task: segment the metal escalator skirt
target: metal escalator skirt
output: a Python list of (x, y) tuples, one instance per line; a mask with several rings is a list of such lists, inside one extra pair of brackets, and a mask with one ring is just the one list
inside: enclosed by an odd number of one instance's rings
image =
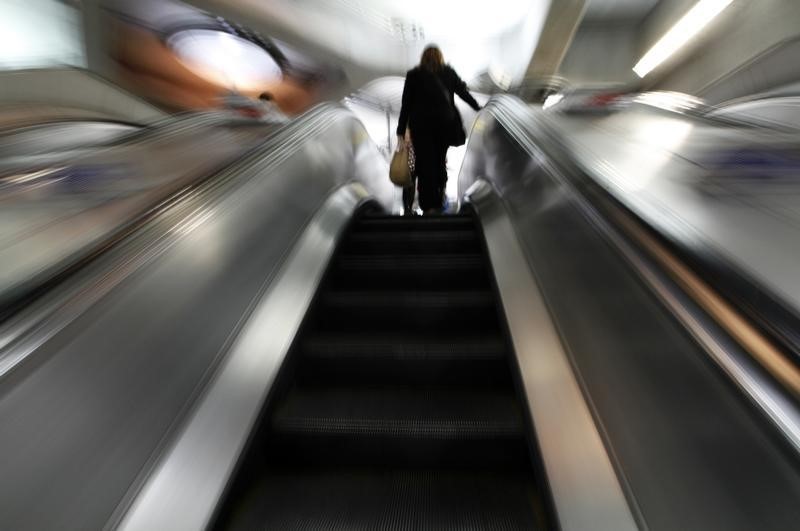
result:
[(559, 336), (510, 220), (498, 196), (489, 183), (479, 180), (467, 192), (467, 198), (477, 211), (486, 239), (489, 254), (520, 371), (560, 528), (564, 531), (592, 530), (597, 531), (625, 531), (639, 528), (570, 363)]
[(208, 526), (257, 418), (277, 372), (303, 319), (343, 230), (359, 204), (366, 199), (367, 193), (360, 185), (352, 184), (340, 188), (330, 196), (313, 218), (261, 298), (217, 373), (181, 431), (148, 478), (117, 526), (125, 530), (173, 529), (178, 530), (202, 530)]

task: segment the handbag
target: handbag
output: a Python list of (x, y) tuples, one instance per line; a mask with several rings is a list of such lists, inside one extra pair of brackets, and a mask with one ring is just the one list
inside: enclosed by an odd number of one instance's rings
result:
[(401, 144), (394, 153), (390, 165), (390, 170), (389, 175), (391, 182), (397, 186), (405, 188), (413, 185), (413, 173), (415, 163), (413, 149), (410, 145), (407, 147)]

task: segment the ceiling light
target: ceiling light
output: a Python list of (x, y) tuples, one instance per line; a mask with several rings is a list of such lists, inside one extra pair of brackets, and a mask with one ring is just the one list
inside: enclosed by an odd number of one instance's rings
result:
[(542, 109), (547, 109), (557, 104), (564, 99), (564, 94), (550, 94), (545, 100), (543, 104)]
[(189, 29), (176, 32), (168, 40), (169, 45), (182, 63), (195, 73), (233, 90), (259, 90), (264, 84), (282, 78), (282, 71), (280, 65), (270, 53), (260, 46), (246, 39), (222, 31), (203, 29)]
[(694, 37), (734, 0), (701, 0), (680, 19), (640, 60), (633, 69), (638, 76), (643, 78), (654, 69), (681, 48)]

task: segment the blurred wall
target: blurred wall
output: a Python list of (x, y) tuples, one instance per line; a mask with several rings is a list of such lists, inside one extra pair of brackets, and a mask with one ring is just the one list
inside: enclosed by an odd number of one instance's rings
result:
[(559, 68), (559, 75), (578, 86), (595, 86), (622, 85), (634, 90), (663, 90), (683, 92), (701, 97), (713, 104), (800, 83), (800, 0), (735, 0), (698, 36), (642, 80), (631, 70), (641, 57), (682, 17), (696, 4), (699, 0), (660, 0), (650, 11), (630, 10), (630, 16), (640, 18), (624, 20), (622, 11), (618, 18), (586, 16), (580, 25)]
[[(192, 66), (168, 44), (169, 32), (205, 24), (215, 20), (215, 16), (204, 12), (176, 0), (150, 0), (130, 3), (119, 0), (100, 0), (108, 8), (101, 14), (104, 21), (97, 29), (106, 28), (108, 36), (104, 51), (113, 61), (114, 66), (108, 75), (131, 90), (168, 110), (175, 111), (224, 107), (224, 96), (236, 86), (222, 82), (219, 73)], [(275, 104), (286, 114), (299, 114), (321, 100), (321, 88), (319, 83), (309, 82), (288, 72), (276, 78), (265, 79), (258, 87), (248, 90), (241, 89), (236, 91), (253, 99), (263, 92), (271, 93)]]
[[(7, 126), (9, 122), (23, 123), (25, 118), (35, 121), (39, 117), (91, 117), (145, 124), (161, 119), (166, 116), (156, 108), (120, 89), (103, 78), (83, 69), (75, 68), (35, 68), (37, 69), (0, 71), (0, 122)], [(22, 114), (19, 118), (10, 119), (15, 114)]]
[(3, 0), (0, 9), (0, 69), (16, 69), (64, 65), (77, 66), (86, 66), (82, 33), (81, 14), (79, 10), (61, 1), (53, 0)]
[(690, 9), (699, 1), (697, 0), (660, 0), (649, 14), (642, 22), (639, 28), (639, 34), (637, 38), (638, 54), (637, 61), (645, 53)]
[[(800, 61), (797, 54), (800, 49), (796, 43), (800, 36), (800, 0), (764, 0), (750, 1), (736, 0), (697, 42), (647, 82), (646, 87), (651, 89), (679, 91), (701, 96), (714, 103), (762, 91), (800, 80)], [(652, 13), (645, 27), (641, 53), (645, 51), (684, 13), (694, 4), (693, 0), (666, 0)]]
[(627, 84), (638, 82), (638, 78), (632, 70), (632, 67), (638, 59), (637, 54), (637, 28), (625, 23), (617, 24), (583, 24), (575, 35), (568, 51), (559, 69), (559, 74), (569, 79), (571, 83), (579, 85)]

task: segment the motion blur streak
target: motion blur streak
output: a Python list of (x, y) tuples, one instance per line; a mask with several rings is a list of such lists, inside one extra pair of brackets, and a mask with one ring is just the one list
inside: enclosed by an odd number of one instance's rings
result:
[[(797, 530), (800, 517), (800, 28), (799, 0), (0, 0), (0, 530), (100, 529), (229, 530), (450, 529), (560, 531)], [(424, 200), (388, 179), (393, 160), (415, 169)], [(417, 161), (402, 160), (401, 109)], [(448, 66), (422, 59), (432, 44)]]

